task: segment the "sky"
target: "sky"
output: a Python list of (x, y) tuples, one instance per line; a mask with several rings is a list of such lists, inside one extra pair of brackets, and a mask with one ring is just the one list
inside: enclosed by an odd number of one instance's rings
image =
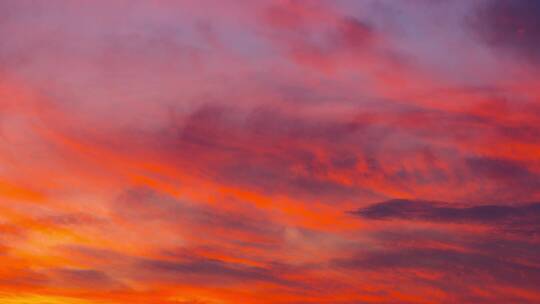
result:
[(0, 8), (0, 304), (196, 304), (540, 303), (540, 2), (532, 0), (273, 0), (79, 0), (2, 0)]

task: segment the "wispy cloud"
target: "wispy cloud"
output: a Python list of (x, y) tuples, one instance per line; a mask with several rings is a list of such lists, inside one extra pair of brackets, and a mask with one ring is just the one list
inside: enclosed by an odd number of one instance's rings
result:
[(301, 0), (265, 1), (121, 1), (13, 0), (0, 3), (0, 303), (39, 302), (176, 304), (181, 303), (539, 303), (538, 289), (540, 200), (540, 99), (538, 67), (538, 4), (533, 1), (305, 1)]

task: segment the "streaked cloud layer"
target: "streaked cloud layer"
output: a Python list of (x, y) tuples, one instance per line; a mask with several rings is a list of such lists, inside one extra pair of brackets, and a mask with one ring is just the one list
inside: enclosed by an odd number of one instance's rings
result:
[(1, 303), (157, 303), (163, 304), (292, 303), (540, 303), (540, 56), (540, 6), (535, 0), (415, 1), (278, 1), (178, 1), (156, 0), (74, 1), (8, 0), (0, 2), (0, 293)]

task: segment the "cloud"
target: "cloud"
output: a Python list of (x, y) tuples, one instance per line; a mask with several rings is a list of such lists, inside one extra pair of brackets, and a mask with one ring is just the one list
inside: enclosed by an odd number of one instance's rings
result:
[(378, 34), (372, 25), (365, 20), (339, 12), (332, 7), (319, 2), (295, 1), (285, 1), (279, 4), (270, 6), (264, 11), (262, 20), (266, 21), (263, 28), (270, 38), (288, 54), (293, 61), (302, 66), (306, 66), (326, 74), (331, 74), (346, 67), (346, 59), (366, 57), (377, 41)]
[(28, 269), (20, 269), (17, 267), (7, 267), (4, 269), (4, 273), (0, 279), (0, 286), (4, 289), (15, 288), (30, 289), (34, 289), (41, 288), (45, 286), (50, 282), (50, 278), (45, 274), (41, 272)]
[(45, 295), (52, 297), (76, 296), (89, 302), (134, 303), (291, 303), (537, 303), (540, 298), (536, 286), (539, 282), (540, 185), (538, 80), (534, 71), (523, 71), (525, 61), (538, 63), (537, 3), (526, 1), (297, 1), (107, 1), (0, 1), (0, 218), (0, 292)]
[(150, 260), (141, 260), (136, 266), (136, 271), (146, 279), (155, 280), (155, 279), (176, 282), (192, 282), (193, 279), (203, 282), (225, 285), (232, 283), (239, 283), (247, 281), (258, 281), (285, 284), (283, 281), (269, 270), (264, 268), (248, 266), (240, 264), (223, 262), (218, 260), (192, 257), (184, 261)]
[(119, 290), (128, 288), (124, 284), (112, 278), (106, 273), (102, 271), (93, 269), (58, 268), (56, 269), (49, 269), (48, 271), (51, 275), (51, 284), (66, 287), (71, 287), (77, 289), (86, 289), (88, 288), (104, 290)]
[(339, 120), (323, 122), (300, 116), (293, 116), (275, 107), (268, 106), (246, 111), (233, 107), (221, 107), (212, 103), (197, 110), (188, 117), (177, 131), (163, 140), (168, 145), (171, 152), (176, 152), (176, 158), (190, 157), (192, 161), (200, 162), (203, 166), (213, 168), (208, 174), (212, 174), (221, 183), (228, 183), (259, 190), (267, 193), (288, 192), (303, 196), (350, 196), (362, 190), (351, 187), (325, 177), (327, 171), (335, 168), (354, 169), (354, 162), (348, 167), (324, 163), (310, 148), (317, 145), (324, 149), (328, 149), (334, 159), (339, 159), (345, 152), (339, 151), (339, 147), (357, 138), (367, 131), (368, 123), (354, 120)]
[(87, 226), (103, 224), (106, 221), (102, 218), (97, 217), (87, 213), (68, 213), (66, 214), (61, 214), (49, 216), (42, 219), (43, 222), (48, 224), (62, 226)]
[[(340, 267), (360, 269), (374, 271), (408, 269), (413, 270), (433, 270), (441, 273), (453, 281), (459, 278), (466, 280), (465, 284), (471, 284), (480, 278), (499, 281), (508, 284), (516, 286), (534, 286), (540, 283), (540, 268), (535, 266), (531, 266), (524, 264), (507, 261), (498, 258), (492, 255), (488, 255), (450, 250), (414, 248), (412, 249), (402, 249), (393, 251), (377, 252), (369, 254), (348, 260), (341, 260), (336, 262)], [(441, 282), (437, 282), (441, 285), (444, 286)]]
[(531, 204), (520, 206), (510, 206), (488, 205), (468, 207), (453, 207), (449, 204), (445, 204), (434, 202), (403, 200), (392, 200), (372, 205), (368, 207), (354, 212), (354, 214), (360, 215), (367, 218), (378, 219), (389, 219), (393, 218), (417, 220), (425, 220), (449, 222), (495, 222), (509, 218), (540, 215), (540, 203)]
[[(369, 233), (371, 240), (369, 247), (364, 244), (357, 244), (341, 257), (330, 261), (330, 266), (345, 270), (353, 270), (372, 280), (389, 280), (398, 284), (395, 290), (405, 292), (409, 290), (437, 290), (447, 295), (440, 301), (490, 303), (497, 301), (524, 302), (535, 301), (535, 295), (524, 292), (540, 282), (540, 261), (537, 257), (540, 249), (537, 238), (533, 235), (518, 235), (503, 233), (470, 230), (466, 227), (456, 228), (419, 225), (413, 221), (406, 224), (382, 225), (375, 231)], [(495, 291), (493, 286), (505, 286), (515, 292)]]
[(474, 157), (466, 159), (466, 161), (471, 170), (480, 177), (486, 177), (498, 180), (508, 180), (520, 183), (529, 184), (534, 187), (538, 182), (538, 176), (532, 172), (523, 164), (519, 162), (506, 159), (496, 159), (484, 157)]
[(536, 234), (540, 231), (540, 227), (536, 224), (540, 218), (540, 203), (536, 203), (516, 205), (483, 205), (468, 207), (457, 207), (451, 204), (447, 204), (436, 202), (405, 200), (397, 199), (374, 204), (351, 213), (368, 219), (379, 220), (388, 220), (397, 219), (402, 220), (447, 223), (458, 223), (481, 224), (489, 225), (495, 227), (500, 226), (507, 230), (511, 231)]
[(492, 47), (520, 56), (527, 60), (537, 62), (540, 58), (537, 51), (540, 46), (540, 5), (538, 1), (530, 0), (513, 1), (497, 0), (489, 0), (483, 2), (472, 17), (472, 24), (474, 29), (479, 35), (483, 41)]
[(176, 198), (168, 194), (160, 192), (148, 187), (129, 188), (122, 193), (112, 202), (111, 207), (116, 217), (134, 223), (142, 223), (158, 227), (165, 225), (173, 231), (184, 232), (191, 231), (200, 233), (204, 231), (204, 236), (200, 236), (201, 240), (206, 239), (219, 238), (223, 241), (233, 242), (241, 246), (257, 248), (273, 247), (281, 240), (283, 232), (283, 225), (275, 221), (269, 216), (255, 208), (251, 208), (239, 202), (233, 202), (224, 208), (200, 202), (193, 202)]

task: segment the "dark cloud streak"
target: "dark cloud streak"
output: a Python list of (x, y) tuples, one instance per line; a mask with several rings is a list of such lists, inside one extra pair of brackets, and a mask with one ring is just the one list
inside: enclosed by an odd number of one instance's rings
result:
[(410, 200), (396, 199), (375, 204), (352, 212), (352, 214), (368, 219), (377, 220), (390, 220), (394, 219), (401, 220), (420, 221), (446, 223), (483, 224), (501, 228), (507, 231), (511, 232), (531, 234), (538, 234), (540, 231), (540, 203), (535, 203), (516, 205), (483, 205), (467, 207), (458, 207), (438, 202), (418, 201)]

